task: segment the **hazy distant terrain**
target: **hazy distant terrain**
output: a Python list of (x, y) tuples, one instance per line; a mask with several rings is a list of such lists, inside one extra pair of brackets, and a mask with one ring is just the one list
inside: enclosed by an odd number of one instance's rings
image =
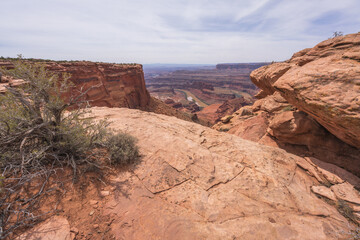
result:
[(146, 84), (148, 90), (152, 96), (171, 104), (177, 103), (175, 107), (187, 109), (194, 112), (213, 104), (220, 104), (228, 100), (243, 97), (248, 100), (251, 101), (253, 95), (257, 92), (257, 88), (251, 81), (249, 77), (251, 71), (268, 63), (232, 63), (230, 64), (206, 65), (184, 65), (160, 64), (144, 65), (144, 69)]

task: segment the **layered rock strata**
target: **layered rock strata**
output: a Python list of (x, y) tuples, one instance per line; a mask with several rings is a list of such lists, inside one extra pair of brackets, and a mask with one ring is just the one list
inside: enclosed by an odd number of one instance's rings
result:
[[(77, 62), (44, 62), (49, 70), (58, 73), (67, 73), (71, 74), (70, 80), (74, 83), (77, 88), (82, 88), (85, 90), (93, 86), (94, 88), (87, 92), (86, 97), (91, 106), (123, 107), (134, 108), (144, 108), (149, 104), (150, 96), (146, 89), (142, 66), (138, 64), (121, 64), (99, 63), (83, 61)], [(0, 87), (0, 91), (4, 91), (6, 84), (15, 84), (17, 80), (8, 79), (5, 83), (5, 80)], [(11, 62), (0, 62), (0, 66), (11, 68)]]
[(306, 49), (294, 54), (290, 60), (280, 63), (275, 63), (259, 68), (251, 73), (251, 79), (261, 90), (257, 96), (261, 99), (256, 101), (252, 107), (244, 107), (231, 116), (231, 120), (226, 123), (219, 123), (214, 128), (232, 133), (251, 140), (274, 146), (279, 146), (299, 155), (308, 156), (314, 156), (324, 161), (336, 164), (360, 176), (360, 84), (359, 80), (360, 72), (360, 33), (329, 39), (320, 43), (313, 48)]

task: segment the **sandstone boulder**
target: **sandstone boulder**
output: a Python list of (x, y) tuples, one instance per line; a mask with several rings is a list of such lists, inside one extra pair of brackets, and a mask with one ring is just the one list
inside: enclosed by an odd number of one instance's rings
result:
[(287, 101), (303, 111), (309, 114), (334, 135), (343, 141), (357, 148), (360, 148), (360, 82), (358, 78), (360, 71), (360, 46), (360, 33), (333, 38), (320, 43), (312, 49), (307, 49), (295, 54), (290, 60), (282, 63), (275, 63), (256, 70), (251, 74), (252, 81), (269, 95), (276, 91), (280, 92)]
[[(313, 48), (306, 49), (294, 54), (290, 60), (280, 63), (275, 63), (259, 68), (251, 73), (251, 79), (261, 90), (258, 95), (261, 99), (257, 100), (251, 108), (252, 117), (236, 117), (242, 110), (236, 113), (229, 123), (219, 123), (213, 127), (219, 129), (227, 128), (228, 132), (248, 139), (272, 146), (278, 146), (288, 151), (301, 156), (315, 157), (323, 161), (334, 164), (360, 176), (360, 97), (360, 90), (358, 78), (360, 71), (360, 33), (329, 39), (320, 43)], [(252, 136), (259, 136), (258, 128), (248, 126), (244, 128), (250, 121), (255, 125), (266, 123), (267, 132), (263, 134), (261, 138)]]

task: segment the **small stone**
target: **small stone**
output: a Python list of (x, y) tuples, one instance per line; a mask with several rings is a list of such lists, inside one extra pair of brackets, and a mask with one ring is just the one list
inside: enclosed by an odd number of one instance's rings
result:
[(234, 116), (230, 115), (226, 116), (222, 118), (221, 117), (221, 122), (224, 123), (224, 124), (229, 122)]
[(100, 194), (102, 197), (109, 196), (110, 194), (110, 192), (108, 191), (101, 191)]
[(269, 222), (274, 223), (276, 223), (275, 219), (274, 219), (270, 217), (268, 218)]
[(94, 224), (93, 226), (94, 228), (98, 228), (100, 226), (98, 224)]
[(92, 211), (88, 214), (91, 216), (96, 212), (94, 211)]
[(89, 201), (90, 205), (95, 205), (99, 202), (95, 200), (91, 200)]
[(79, 230), (75, 227), (73, 227), (69, 230), (72, 232), (76, 234), (76, 236), (79, 232)]

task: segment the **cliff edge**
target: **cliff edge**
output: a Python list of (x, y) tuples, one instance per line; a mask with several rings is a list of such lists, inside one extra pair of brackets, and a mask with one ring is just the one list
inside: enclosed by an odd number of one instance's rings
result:
[[(122, 64), (100, 63), (84, 61), (66, 62), (46, 61), (42, 61), (50, 71), (57, 73), (68, 73), (72, 75), (70, 79), (78, 89), (82, 87), (85, 90), (94, 86), (98, 86), (88, 92), (85, 99), (88, 100), (91, 106), (122, 107), (135, 108), (144, 108), (149, 104), (150, 96), (146, 89), (142, 65), (138, 64)], [(11, 68), (12, 64), (11, 62), (1, 61), (0, 66)], [(9, 80), (10, 84), (15, 80)], [(4, 90), (5, 80), (2, 87)]]

